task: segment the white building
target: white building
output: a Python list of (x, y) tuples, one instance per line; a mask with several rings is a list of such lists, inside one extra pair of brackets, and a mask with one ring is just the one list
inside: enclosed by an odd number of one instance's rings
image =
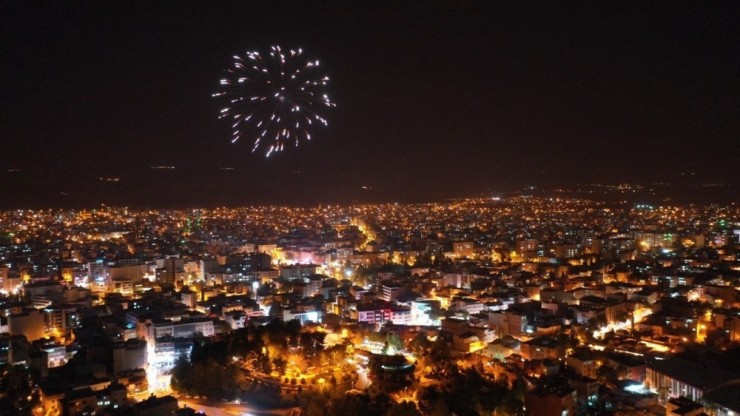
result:
[(409, 325), (411, 321), (411, 312), (410, 308), (403, 308), (400, 307), (391, 309), (391, 314), (390, 318), (391, 322), (395, 325)]
[(439, 325), (439, 319), (432, 319), (432, 310), (440, 310), (440, 302), (433, 300), (420, 300), (416, 301), (412, 301), (411, 304), (410, 315), (411, 313), (410, 324), (413, 325), (419, 325), (424, 326)]
[(165, 338), (190, 338), (198, 334), (207, 337), (213, 336), (215, 332), (212, 318), (199, 318), (198, 319), (179, 321), (181, 322), (173, 322), (164, 320), (156, 323), (148, 323), (146, 327), (147, 333), (147, 340), (151, 343), (158, 339)]
[(104, 292), (108, 289), (110, 281), (109, 269), (101, 259), (96, 261), (87, 263), (88, 275), (88, 279), (87, 284), (90, 289), (97, 292)]

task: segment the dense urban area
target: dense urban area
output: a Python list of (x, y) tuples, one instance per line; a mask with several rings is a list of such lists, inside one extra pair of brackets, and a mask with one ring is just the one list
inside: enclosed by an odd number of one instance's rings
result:
[(672, 206), (553, 197), (518, 195), (421, 204), (327, 205), (310, 208), (276, 206), (175, 210), (143, 210), (104, 206), (85, 210), (13, 210), (0, 212), (0, 414), (5, 415), (344, 415), (738, 415), (740, 410), (740, 210), (735, 204)]

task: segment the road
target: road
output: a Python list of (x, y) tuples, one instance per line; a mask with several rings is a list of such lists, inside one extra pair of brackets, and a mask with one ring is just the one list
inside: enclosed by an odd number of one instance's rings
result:
[(178, 403), (180, 407), (186, 406), (200, 412), (204, 412), (209, 416), (231, 416), (272, 415), (276, 416), (281, 415), (290, 415), (292, 409), (259, 410), (252, 408), (247, 404), (236, 404), (232, 402), (226, 403), (221, 403), (199, 399), (194, 399), (178, 398)]

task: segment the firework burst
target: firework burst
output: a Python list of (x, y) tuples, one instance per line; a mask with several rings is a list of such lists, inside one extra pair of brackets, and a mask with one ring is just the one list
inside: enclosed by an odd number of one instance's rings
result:
[(242, 139), (254, 140), (252, 153), (263, 147), (266, 151), (266, 156), (278, 151), (282, 151), (287, 144), (298, 146), (301, 142), (311, 140), (311, 130), (318, 125), (328, 126), (327, 120), (322, 116), (322, 111), (335, 105), (329, 98), (326, 92), (329, 77), (321, 72), (318, 59), (308, 59), (301, 48), (285, 50), (278, 46), (272, 46), (267, 54), (256, 51), (247, 52), (242, 56), (236, 55), (232, 65), (220, 81), (220, 90), (212, 95), (226, 102), (218, 118), (228, 120), (232, 125), (232, 143)]

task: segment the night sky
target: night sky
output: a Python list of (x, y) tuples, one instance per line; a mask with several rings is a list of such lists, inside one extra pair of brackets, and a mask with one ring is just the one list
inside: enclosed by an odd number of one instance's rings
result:
[[(538, 4), (446, 1), (340, 2), (317, 1), (165, 2), (122, 1), (112, 2), (31, 2), (19, 0), (0, 2), (0, 208), (117, 205), (171, 207), (277, 203), (298, 204), (386, 201), (423, 201), (508, 191), (527, 186), (573, 186), (577, 184), (678, 182), (690, 176), (696, 182), (740, 184), (740, 2), (578, 2)], [(216, 119), (221, 105), (211, 97), (233, 54), (272, 46), (300, 47), (319, 59), (331, 78), (330, 96), (338, 105), (326, 113), (330, 127), (314, 130), (313, 141), (270, 157), (251, 152), (251, 140), (230, 144), (230, 125)], [(174, 165), (175, 171), (151, 170), (153, 165)], [(120, 182), (101, 182), (100, 178), (120, 178)]]

